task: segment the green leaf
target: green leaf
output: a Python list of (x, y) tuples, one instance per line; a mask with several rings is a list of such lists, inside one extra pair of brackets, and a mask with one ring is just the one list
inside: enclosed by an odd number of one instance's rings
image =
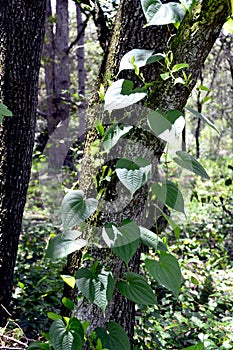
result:
[(173, 66), (171, 72), (172, 70), (172, 73), (178, 72), (180, 70), (185, 68), (189, 68), (189, 64), (184, 63), (181, 63), (177, 64)]
[(147, 270), (153, 278), (155, 278), (158, 282), (160, 284), (172, 291), (177, 298), (180, 290), (181, 280), (181, 274), (179, 265), (177, 260), (174, 256), (170, 254), (165, 252), (161, 252), (159, 261), (157, 261), (146, 259), (145, 264)]
[(33, 343), (30, 343), (27, 349), (40, 350), (42, 349), (49, 350), (51, 349), (48, 343), (35, 342), (31, 342)]
[(63, 258), (76, 251), (79, 250), (85, 246), (87, 242), (83, 239), (76, 239), (83, 233), (75, 230), (69, 230), (64, 233), (65, 234), (60, 234), (50, 240), (47, 248), (45, 257), (48, 258), (55, 259), (59, 259)]
[(224, 30), (225, 30), (231, 34), (232, 36), (233, 34), (233, 19), (229, 17), (229, 18), (225, 23), (223, 26)]
[(135, 163), (130, 160), (126, 159), (120, 159), (116, 164), (116, 173), (119, 179), (124, 186), (130, 191), (131, 195), (132, 195), (141, 187), (147, 182), (150, 176), (151, 172), (151, 164), (148, 164), (144, 166), (140, 167)]
[(111, 320), (108, 324), (107, 331), (103, 328), (99, 327), (95, 329), (95, 332), (97, 336), (101, 341), (103, 347), (109, 350), (130, 350), (130, 344), (129, 339), (126, 333), (122, 327), (118, 324), (112, 321)]
[(154, 50), (137, 49), (133, 49), (125, 54), (122, 58), (120, 63), (119, 72), (126, 69), (135, 69), (135, 65), (139, 68), (151, 63), (153, 63), (162, 59), (166, 56), (165, 55), (160, 53), (154, 54)]
[(70, 299), (66, 297), (63, 297), (62, 299), (62, 303), (66, 308), (70, 310), (74, 310), (74, 306), (75, 306), (74, 302)]
[(114, 281), (112, 273), (103, 269), (99, 273), (95, 273), (85, 268), (82, 268), (77, 271), (76, 276), (77, 281), (76, 282), (78, 287), (82, 293), (82, 295), (95, 304), (100, 307), (104, 314), (107, 305), (111, 298), (113, 293), (114, 287)]
[(92, 198), (88, 199), (84, 199), (84, 192), (80, 190), (73, 190), (68, 192), (63, 199), (61, 211), (62, 211), (61, 215), (63, 226), (64, 231), (74, 226), (78, 226), (94, 213), (96, 210), (98, 205), (98, 201)]
[(116, 226), (116, 225), (112, 223), (106, 224), (103, 230), (103, 238), (108, 246), (111, 247), (116, 247), (125, 245), (139, 239), (140, 237), (140, 233), (139, 228), (135, 222), (133, 221), (129, 221), (125, 220), (127, 221), (123, 221), (121, 226)]
[(55, 350), (81, 350), (83, 346), (83, 340), (81, 336), (77, 332), (73, 332), (69, 330), (69, 323), (67, 327), (62, 320), (58, 319), (53, 322), (50, 328), (49, 333), (51, 342), (54, 349)]
[(192, 9), (197, 2), (199, 0), (179, 0), (182, 5), (189, 11)]
[(158, 200), (167, 205), (173, 209), (174, 209), (185, 214), (184, 207), (184, 201), (182, 193), (180, 191), (176, 185), (172, 182), (167, 180), (166, 183), (163, 183), (162, 186), (157, 183), (154, 183), (151, 185), (152, 191), (156, 196)]
[(1, 119), (3, 117), (9, 117), (13, 116), (12, 112), (9, 110), (7, 106), (1, 103), (0, 104), (0, 115)]
[(53, 312), (48, 312), (47, 315), (48, 318), (52, 320), (57, 320), (58, 319), (62, 320), (62, 316)]
[(166, 130), (170, 130), (172, 126), (171, 122), (163, 115), (158, 111), (152, 111), (148, 114), (147, 118), (149, 126), (153, 132), (157, 137)]
[(126, 297), (130, 300), (138, 304), (147, 305), (152, 305), (156, 304), (157, 306), (157, 301), (154, 293), (152, 289), (147, 282), (143, 277), (135, 273), (133, 273), (129, 272), (125, 274), (125, 280), (120, 280), (117, 284), (117, 286), (122, 295)]
[(111, 148), (115, 146), (120, 138), (128, 133), (133, 127), (134, 126), (120, 125), (114, 125), (110, 127), (109, 128), (105, 133), (103, 140), (103, 146), (105, 150), (105, 151), (109, 151)]
[(121, 94), (123, 95), (127, 95), (127, 96), (131, 94), (138, 93), (142, 93), (140, 92), (146, 93), (146, 91), (147, 91), (145, 87), (140, 87), (134, 88), (134, 84), (133, 81), (129, 80), (124, 80), (123, 85), (122, 83), (122, 87)]
[(148, 25), (165, 25), (170, 23), (174, 23), (181, 22), (183, 18), (185, 13), (185, 9), (182, 5), (177, 3), (171, 2), (167, 4), (162, 4), (162, 2), (158, 0), (141, 0), (141, 3)]
[(209, 179), (209, 176), (201, 164), (193, 157), (186, 152), (184, 151), (177, 151), (176, 154), (179, 158), (173, 158), (174, 161), (183, 168), (184, 168), (191, 171), (196, 174), (199, 175), (204, 178)]
[(95, 125), (96, 129), (100, 135), (100, 136), (104, 136), (105, 132), (104, 128), (101, 122), (97, 119), (95, 121)]
[(156, 250), (162, 250), (167, 251), (167, 247), (166, 246), (163, 242), (158, 236), (158, 235), (144, 227), (141, 227), (140, 225), (140, 236), (142, 243), (148, 245), (148, 246), (153, 248)]
[(201, 342), (195, 345), (193, 345), (183, 349), (184, 350), (203, 350), (205, 349), (204, 344), (205, 343)]
[(196, 117), (200, 119), (206, 123), (218, 133), (220, 134), (219, 130), (218, 130), (212, 122), (206, 117), (202, 114), (195, 110), (190, 107), (185, 107), (185, 109), (189, 111), (191, 113)]
[(117, 227), (113, 224), (107, 224), (103, 229), (103, 238), (106, 243), (118, 257), (119, 257), (125, 262), (126, 266), (130, 260), (136, 252), (138, 248), (140, 240), (140, 232), (138, 227), (135, 222), (131, 221), (131, 222), (126, 223), (121, 226)]
[(160, 75), (161, 79), (165, 81), (169, 79), (171, 77), (170, 72), (164, 72), (166, 73), (161, 73)]
[(74, 277), (74, 276), (65, 275), (61, 275), (62, 280), (68, 285), (72, 288), (74, 288), (76, 283), (76, 281)]
[(143, 90), (145, 89), (138, 89), (132, 90), (132, 85), (130, 89), (124, 85), (125, 81), (124, 79), (120, 79), (113, 83), (111, 85), (107, 90), (105, 95), (105, 99), (104, 110), (110, 110), (121, 109), (129, 106), (143, 99), (148, 94)]

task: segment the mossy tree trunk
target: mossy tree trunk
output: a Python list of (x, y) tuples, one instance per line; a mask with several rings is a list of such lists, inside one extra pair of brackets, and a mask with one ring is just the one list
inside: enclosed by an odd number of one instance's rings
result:
[[(98, 90), (101, 82), (107, 89), (107, 80), (110, 74), (112, 80), (116, 79), (120, 60), (123, 55), (132, 49), (137, 48), (154, 49), (156, 53), (172, 50), (174, 57), (173, 64), (180, 63), (188, 63), (192, 81), (186, 86), (179, 84), (175, 85), (171, 80), (164, 81), (159, 77), (163, 70), (159, 64), (153, 64), (142, 70), (145, 78), (148, 82), (154, 81), (154, 85), (149, 92), (145, 106), (152, 109), (160, 109), (166, 111), (170, 109), (183, 109), (199, 75), (200, 69), (212, 46), (220, 33), (221, 28), (227, 17), (230, 5), (228, 0), (204, 0), (193, 9), (191, 13), (187, 14), (180, 26), (176, 35), (171, 38), (171, 33), (173, 26), (165, 27), (158, 26), (143, 28), (145, 21), (139, 0), (123, 0), (118, 11), (110, 48), (103, 61), (100, 74), (96, 84), (96, 91), (90, 102), (90, 108), (87, 122), (91, 130), (87, 136), (80, 182), (80, 189), (84, 190), (87, 197), (92, 187), (93, 177), (95, 170), (93, 166), (90, 148), (93, 142), (98, 136), (93, 127), (96, 116), (96, 106), (100, 104)], [(133, 336), (135, 320), (134, 304), (116, 292), (107, 309), (105, 317), (97, 307), (84, 303), (78, 311), (78, 316), (84, 320), (89, 319), (91, 329), (103, 325), (110, 320), (118, 322), (124, 327), (128, 334), (133, 348)], [(124, 264), (106, 249), (96, 249), (92, 248), (91, 253), (95, 259), (108, 266), (112, 271), (116, 280), (123, 274), (126, 269)], [(153, 150), (158, 160), (162, 153), (165, 146), (157, 139), (151, 139), (144, 136), (143, 132), (138, 136), (136, 131), (134, 136), (148, 147)], [(143, 208), (145, 198), (142, 190), (140, 195), (135, 195), (129, 206), (128, 219), (134, 219), (137, 215), (138, 208)], [(68, 257), (67, 274), (73, 274), (80, 265), (81, 257), (80, 253)], [(140, 251), (130, 261), (130, 271), (138, 272), (140, 264)], [(117, 78), (132, 79), (132, 73), (126, 71)], [(69, 295), (69, 291), (67, 287), (64, 295), (71, 296), (73, 292)], [(118, 222), (113, 216), (110, 221)], [(102, 116), (98, 115), (99, 120)]]
[(34, 136), (38, 90), (38, 80), (44, 31), (45, 0), (2, 0), (0, 10), (0, 99), (13, 112), (13, 117), (5, 118), (0, 128), (0, 326), (4, 326), (7, 319), (13, 284), (13, 275), (25, 201), (29, 181), (34, 140)]

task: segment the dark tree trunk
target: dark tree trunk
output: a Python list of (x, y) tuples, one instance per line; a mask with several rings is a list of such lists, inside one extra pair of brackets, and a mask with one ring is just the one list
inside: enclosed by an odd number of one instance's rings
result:
[(38, 88), (38, 79), (44, 31), (45, 0), (33, 0), (29, 2), (24, 0), (2, 0), (0, 10), (0, 100), (5, 103), (13, 113), (13, 117), (4, 119), (0, 131), (0, 326), (4, 326), (7, 319), (12, 290), (13, 284), (13, 274), (23, 213), (30, 174), (34, 137)]
[[(117, 16), (114, 31), (109, 51), (103, 62), (100, 76), (96, 84), (96, 92), (90, 102), (91, 106), (97, 106), (99, 102), (98, 87), (101, 82), (106, 87), (109, 74), (114, 78), (117, 74), (120, 60), (123, 55), (132, 49), (137, 48), (153, 49), (157, 52), (163, 52), (172, 49), (174, 56), (174, 63), (187, 63), (191, 66), (189, 73), (192, 74), (192, 80), (188, 87), (179, 84), (174, 86), (172, 81), (162, 81), (160, 77), (161, 70), (159, 65), (150, 65), (143, 70), (146, 81), (156, 81), (150, 92), (146, 106), (153, 109), (161, 109), (166, 111), (170, 109), (183, 109), (191, 90), (194, 86), (199, 75), (199, 71), (207, 55), (219, 34), (221, 28), (228, 14), (229, 2), (220, 0), (205, 0), (194, 9), (184, 20), (180, 26), (177, 34), (174, 39), (168, 44), (170, 36), (167, 26), (161, 27), (156, 26), (143, 28), (145, 21), (139, 0), (134, 1), (122, 0)], [(78, 311), (78, 316), (82, 319), (89, 319), (91, 329), (97, 326), (102, 326), (111, 319), (121, 324), (127, 332), (133, 348), (133, 334), (135, 321), (134, 314), (134, 305), (117, 292), (107, 309), (105, 319), (99, 308), (84, 304)], [(90, 151), (90, 146), (97, 136), (93, 128), (96, 115), (95, 108), (89, 110), (88, 118), (89, 126), (92, 130), (87, 136), (83, 162), (83, 170), (80, 177), (80, 187), (88, 198), (92, 186), (92, 177), (95, 172)], [(123, 262), (111, 255), (107, 249), (91, 249), (92, 255), (99, 261), (111, 268), (116, 279), (120, 276), (125, 269)], [(128, 219), (134, 219), (137, 215), (136, 211), (144, 206), (143, 189), (141, 196), (135, 196), (128, 208)], [(148, 148), (153, 149), (158, 160), (163, 151), (163, 144), (156, 138), (151, 140), (141, 133), (142, 142), (144, 141)], [(79, 264), (80, 258), (80, 252), (78, 256), (79, 260), (75, 259), (75, 253), (68, 258), (67, 274), (73, 273)], [(131, 271), (138, 271), (140, 263), (140, 254), (136, 253), (130, 264)], [(122, 73), (120, 77), (126, 77), (131, 80), (133, 75), (128, 72)], [(98, 116), (100, 120), (104, 122), (104, 117)], [(111, 221), (117, 221), (114, 217)]]

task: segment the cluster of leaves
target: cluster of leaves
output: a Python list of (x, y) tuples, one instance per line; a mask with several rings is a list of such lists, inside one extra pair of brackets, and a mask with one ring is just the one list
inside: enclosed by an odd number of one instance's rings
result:
[[(232, 190), (232, 167), (229, 163), (230, 159), (206, 160), (205, 162), (214, 179), (215, 185), (208, 189), (208, 182), (204, 184), (196, 178), (196, 182), (195, 190), (190, 189), (191, 201), (187, 209), (187, 221), (184, 223), (177, 218), (181, 231), (179, 241), (167, 230), (166, 239), (172, 244), (171, 251), (179, 256), (179, 261), (184, 279), (179, 296), (177, 300), (161, 286), (156, 285), (159, 303), (158, 308), (138, 309), (138, 315), (135, 339), (138, 349), (150, 348), (157, 349), (182, 349), (190, 344), (194, 344), (201, 340), (206, 350), (219, 349), (231, 349), (233, 340), (232, 333), (233, 299), (232, 301), (233, 268), (232, 239), (233, 235), (232, 226), (232, 200), (231, 196)], [(220, 198), (225, 198), (223, 203)]]
[(44, 252), (47, 244), (46, 240), (49, 234), (56, 231), (54, 226), (49, 223), (45, 223), (44, 220), (37, 221), (34, 214), (34, 219), (25, 219), (23, 225), (23, 229), (19, 244), (18, 257), (15, 272), (15, 287), (13, 295), (13, 316), (18, 322), (25, 333), (30, 338), (37, 337), (39, 332), (46, 330), (49, 325), (46, 314), (47, 310), (51, 310), (51, 304), (54, 311), (58, 311), (60, 307), (60, 302), (63, 286), (63, 282), (60, 277), (61, 267), (55, 262), (44, 259)]

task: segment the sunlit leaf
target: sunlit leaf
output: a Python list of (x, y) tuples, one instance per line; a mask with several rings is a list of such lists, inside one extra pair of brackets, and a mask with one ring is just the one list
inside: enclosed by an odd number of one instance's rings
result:
[(80, 190), (73, 190), (68, 192), (63, 199), (62, 203), (61, 214), (63, 226), (64, 231), (74, 226), (79, 225), (83, 222), (96, 211), (98, 205), (98, 201), (92, 198), (86, 199), (84, 197), (84, 192)]
[(153, 63), (162, 59), (166, 56), (165, 55), (160, 53), (154, 54), (154, 50), (137, 49), (133, 49), (125, 54), (122, 58), (120, 63), (119, 72), (126, 69), (134, 69), (135, 67), (136, 66), (140, 68), (148, 64)]
[(138, 90), (134, 91), (132, 89), (131, 93), (125, 94), (124, 95), (124, 89), (122, 94), (123, 85), (125, 81), (124, 79), (120, 79), (115, 82), (113, 82), (106, 92), (105, 96), (105, 100), (104, 109), (107, 110), (112, 110), (124, 108), (136, 103), (146, 97), (147, 93), (142, 91), (138, 93)]
[(173, 2), (168, 2), (170, 3), (164, 4), (158, 0), (141, 0), (142, 7), (147, 21), (148, 25), (165, 25), (170, 23), (174, 23), (181, 22), (183, 18), (185, 13), (185, 9), (184, 8), (181, 4)]
[(61, 275), (62, 280), (68, 285), (72, 288), (74, 288), (76, 283), (76, 281), (74, 277), (74, 276), (65, 275)]
[(69, 230), (71, 231), (68, 231), (64, 234), (60, 234), (50, 240), (46, 251), (46, 257), (48, 258), (55, 259), (59, 259), (63, 258), (76, 251), (81, 249), (82, 248), (86, 245), (86, 240), (82, 239), (78, 239), (78, 238), (82, 233), (78, 231), (73, 230)]
[(140, 166), (130, 160), (126, 159), (122, 159), (117, 162), (116, 167), (116, 173), (119, 179), (124, 186), (130, 191), (131, 195), (132, 195), (141, 187), (147, 182), (150, 176), (151, 172), (151, 164), (147, 161), (147, 165), (143, 166), (140, 167)]
[(139, 227), (133, 221), (124, 224), (118, 227), (113, 224), (106, 225), (103, 229), (103, 238), (107, 245), (112, 249), (114, 253), (124, 261), (127, 265), (130, 260), (136, 252), (138, 248), (140, 241), (140, 234)]

